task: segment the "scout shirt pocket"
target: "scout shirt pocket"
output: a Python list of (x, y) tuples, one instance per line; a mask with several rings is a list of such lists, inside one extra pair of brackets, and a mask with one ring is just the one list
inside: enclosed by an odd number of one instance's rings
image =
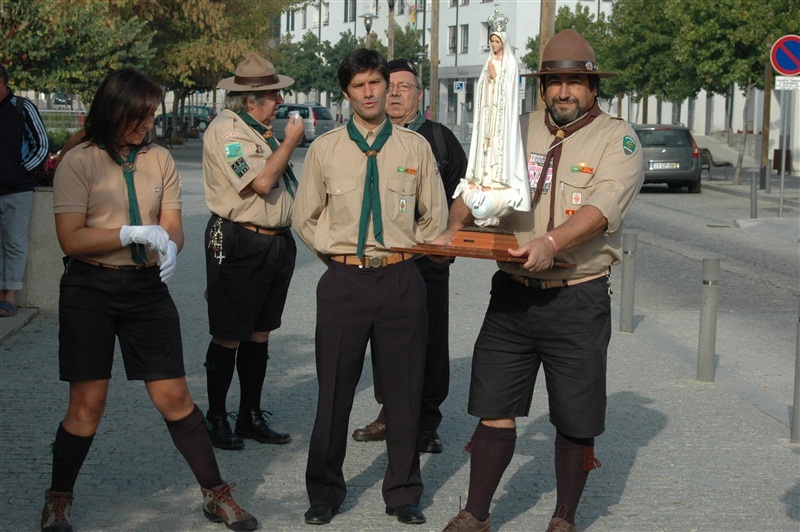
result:
[(560, 195), (555, 210), (554, 222), (556, 226), (560, 225), (578, 211), (587, 201), (591, 193), (594, 169), (584, 164), (573, 165), (568, 173), (563, 176), (559, 175), (558, 184), (558, 192)]
[(387, 182), (387, 197), (382, 202), (383, 214), (385, 218), (390, 220), (408, 234), (413, 233), (413, 225), (415, 218), (416, 196), (416, 190), (417, 182), (413, 175), (405, 176), (391, 176)]
[(328, 199), (329, 222), (332, 229), (339, 227), (347, 227), (360, 218), (360, 213), (363, 194), (359, 192), (356, 180), (353, 178), (346, 178), (340, 177), (331, 179), (325, 181), (326, 191)]

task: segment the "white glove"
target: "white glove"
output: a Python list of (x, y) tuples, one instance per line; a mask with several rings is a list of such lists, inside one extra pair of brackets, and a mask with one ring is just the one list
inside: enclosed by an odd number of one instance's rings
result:
[(145, 225), (143, 226), (122, 226), (120, 230), (120, 240), (123, 247), (128, 246), (133, 243), (145, 245), (152, 249), (156, 249), (170, 241), (169, 235), (160, 225)]
[(176, 271), (177, 265), (177, 255), (178, 251), (177, 246), (173, 241), (169, 240), (166, 244), (159, 246), (158, 251), (158, 264), (160, 267), (160, 277), (162, 282), (166, 284)]

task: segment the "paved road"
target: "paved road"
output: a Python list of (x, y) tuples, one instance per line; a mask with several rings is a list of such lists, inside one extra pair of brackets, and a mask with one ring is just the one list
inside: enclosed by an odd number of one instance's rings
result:
[[(800, 446), (789, 443), (791, 385), (797, 330), (797, 208), (787, 211), (785, 220), (768, 219), (736, 229), (734, 222), (748, 217), (749, 203), (723, 182), (698, 196), (645, 189), (634, 208), (626, 231), (638, 234), (636, 328), (633, 334), (617, 332), (620, 269), (614, 274), (614, 326), (609, 363), (609, 400), (607, 431), (597, 442), (597, 453), (604, 466), (591, 475), (578, 515), (578, 526), (589, 531), (777, 530), (794, 532), (800, 528)], [(140, 383), (126, 381), (120, 364), (116, 365), (106, 414), (77, 485), (73, 519), (77, 530), (223, 530), (201, 516), (199, 492)], [(313, 358), (314, 289), (324, 267), (301, 245), (282, 327), (271, 339), (271, 363), (263, 400), (277, 428), (290, 432), (294, 440), (286, 446), (259, 445), (249, 440), (243, 452), (216, 452), (225, 477), (237, 483), (237, 499), (260, 519), (263, 530), (310, 530), (301, 520), (307, 504), (302, 476), (317, 394)], [(57, 379), (57, 317), (36, 314), (26, 326), (0, 344), (0, 530), (36, 530), (50, 466), (49, 445), (65, 407), (68, 387)], [(440, 530), (466, 499), (469, 457), (462, 450), (476, 423), (465, 411), (471, 350), (486, 305), (489, 279), (495, 268), (489, 261), (459, 259), (452, 269), (452, 391), (444, 406), (444, 453), (421, 458), (426, 489), (421, 503), (429, 522), (413, 530)], [(203, 288), (202, 232), (208, 215), (203, 200), (198, 141), (172, 149), (184, 179), (186, 245), (170, 288), (181, 313), (188, 383), (198, 405), (206, 408), (203, 360), (208, 339)], [(547, 420), (546, 395), (538, 390), (529, 419), (520, 420), (517, 451), (493, 503), (493, 529), (504, 531), (544, 530), (556, 499), (552, 468), (552, 427)], [(343, 511), (325, 531), (409, 530), (384, 514), (379, 488), (387, 458), (383, 444), (351, 442), (345, 468), (349, 491)], [(701, 261), (706, 256), (721, 257), (723, 270), (718, 327), (716, 384), (695, 381)], [(351, 429), (375, 417), (370, 370), (366, 363), (351, 419)]]

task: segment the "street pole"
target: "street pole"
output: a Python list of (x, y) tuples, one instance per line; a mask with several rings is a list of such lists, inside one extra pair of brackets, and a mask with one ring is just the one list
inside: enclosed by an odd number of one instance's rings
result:
[(769, 137), (771, 101), (771, 88), (773, 81), (773, 74), (770, 62), (766, 62), (764, 95), (762, 123), (762, 138), (760, 174), (760, 188), (769, 192), (769, 183), (771, 172), (768, 166)]
[[(542, 0), (540, 11), (540, 39), (539, 62), (540, 68), (542, 61), (543, 51), (549, 41), (553, 36), (555, 32), (555, 6), (556, 0)], [(545, 103), (541, 96), (541, 90), (537, 90), (536, 109), (544, 108)], [(537, 88), (541, 82), (541, 78), (537, 83)]]
[(387, 38), (388, 40), (387, 55), (387, 59), (390, 61), (394, 59), (394, 10), (395, 0), (387, 0), (388, 5), (389, 9), (388, 22), (389, 27), (388, 28)]
[(439, 90), (438, 83), (438, 50), (439, 28), (439, 1), (434, 0), (432, 5), (431, 38), (431, 64), (430, 68), (431, 98), (430, 106), (431, 110), (431, 120), (438, 121), (438, 94)]

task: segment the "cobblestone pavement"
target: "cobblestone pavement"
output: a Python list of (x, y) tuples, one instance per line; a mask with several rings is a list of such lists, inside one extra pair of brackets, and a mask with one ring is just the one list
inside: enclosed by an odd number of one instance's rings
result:
[[(742, 368), (728, 372), (724, 350), (752, 351), (750, 372), (759, 372), (758, 352), (769, 348), (794, 354), (797, 320), (778, 326), (768, 344), (722, 316), (718, 329), (724, 335), (715, 384), (696, 381), (698, 308), (654, 308), (638, 321), (634, 333), (618, 333), (620, 275), (614, 275), (614, 331), (610, 348), (607, 431), (597, 439), (597, 456), (604, 465), (591, 474), (577, 517), (579, 528), (591, 531), (737, 531), (754, 530), (797, 531), (800, 527), (800, 446), (789, 443), (790, 403), (767, 387), (752, 387), (742, 381)], [(127, 382), (118, 358), (112, 381), (107, 410), (76, 486), (72, 519), (77, 531), (146, 530), (163, 531), (224, 530), (202, 517), (200, 492), (140, 382)], [(313, 341), (316, 284), (324, 266), (301, 244), (282, 327), (271, 336), (271, 358), (263, 406), (274, 414), (270, 422), (293, 436), (288, 445), (270, 446), (248, 440), (243, 451), (215, 451), (225, 479), (236, 483), (236, 500), (259, 518), (262, 531), (311, 530), (302, 520), (308, 503), (304, 487), (305, 464), (316, 399)], [(445, 418), (440, 431), (446, 447), (441, 455), (422, 455), (424, 525), (409, 527), (384, 514), (380, 488), (387, 459), (384, 444), (350, 441), (344, 468), (349, 492), (341, 512), (325, 531), (441, 530), (466, 500), (470, 456), (462, 450), (477, 422), (465, 412), (472, 347), (486, 307), (493, 262), (459, 258), (451, 269), (451, 392), (443, 407)], [(0, 531), (37, 530), (43, 495), (50, 476), (49, 446), (66, 406), (68, 388), (57, 376), (57, 317), (24, 308), (17, 323), (4, 322), (0, 358)], [(181, 314), (188, 383), (198, 406), (207, 407), (203, 361), (208, 340), (205, 302), (202, 233), (206, 220), (198, 140), (172, 149), (184, 180), (186, 245), (170, 288)], [(492, 529), (504, 531), (545, 530), (555, 502), (552, 442), (554, 431), (548, 420), (544, 386), (536, 391), (530, 418), (519, 419), (517, 450), (493, 502)], [(360, 383), (350, 423), (351, 430), (373, 419), (377, 413), (368, 362)], [(238, 402), (238, 384), (233, 383), (229, 406)], [(770, 245), (770, 232), (764, 232), (765, 245)]]

